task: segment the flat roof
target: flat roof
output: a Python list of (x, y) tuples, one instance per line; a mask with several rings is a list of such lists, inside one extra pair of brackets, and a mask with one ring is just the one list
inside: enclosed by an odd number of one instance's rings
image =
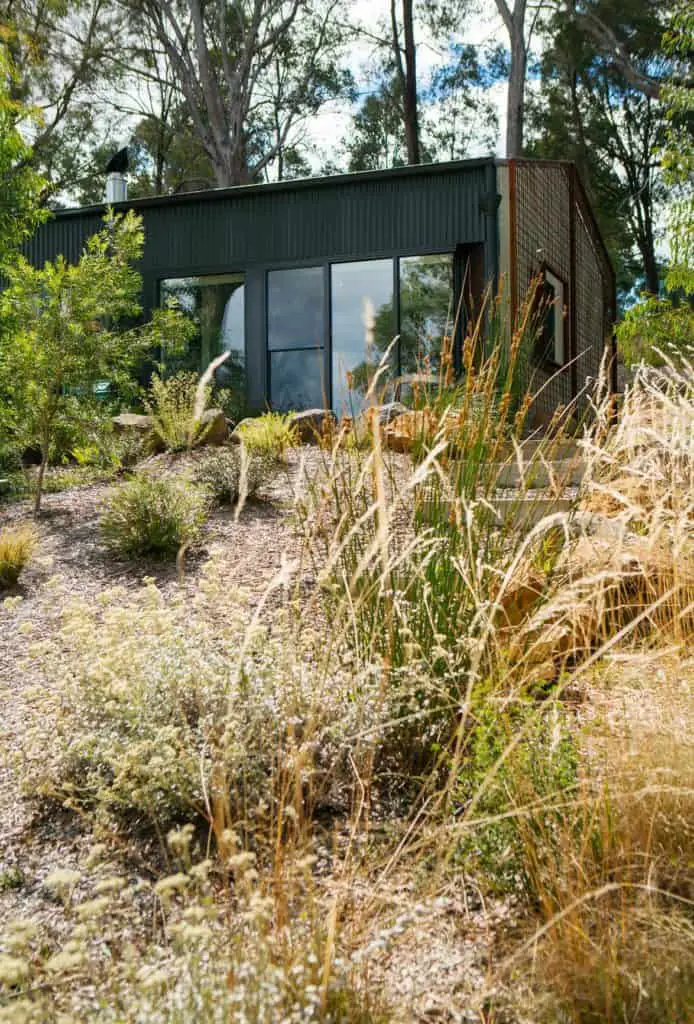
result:
[[(148, 208), (166, 205), (210, 201), (222, 198), (244, 197), (260, 193), (294, 191), (311, 188), (337, 187), (350, 183), (366, 181), (386, 181), (401, 177), (425, 177), (454, 172), (462, 172), (496, 164), (500, 162), (492, 156), (479, 158), (428, 164), (408, 165), (382, 170), (371, 170), (332, 175), (283, 180), (278, 182), (265, 182), (170, 193), (131, 199), (111, 204), (114, 208), (131, 209)], [(75, 216), (87, 213), (102, 213), (108, 205), (104, 202), (86, 206), (53, 210), (55, 217)]]

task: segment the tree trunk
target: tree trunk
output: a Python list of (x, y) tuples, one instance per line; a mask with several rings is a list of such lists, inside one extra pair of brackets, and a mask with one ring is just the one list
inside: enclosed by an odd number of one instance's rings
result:
[(391, 20), (392, 42), (396, 71), (402, 97), (402, 114), (408, 164), (418, 164), (420, 160), (420, 150), (416, 69), (416, 46), (414, 38), (413, 17), (413, 0), (403, 0), (404, 64), (396, 8), (396, 0), (391, 0)]
[(511, 47), (511, 64), (509, 76), (507, 107), (506, 158), (514, 158), (522, 155), (524, 118), (524, 96), (527, 56), (523, 34), (523, 24), (514, 27), (514, 37)]
[(527, 0), (515, 0), (512, 7), (506, 0), (496, 0), (496, 5), (509, 37), (511, 60), (508, 85), (507, 106), (506, 155), (510, 159), (522, 155), (523, 135), (525, 78), (528, 52), (532, 27), (529, 31), (527, 42), (525, 31), (525, 20)]
[(42, 443), (42, 457), (38, 475), (36, 493), (34, 501), (34, 515), (38, 517), (40, 510), (43, 484), (48, 461), (48, 452), (49, 448), (48, 444)]
[(416, 45), (414, 39), (413, 16), (413, 0), (403, 0), (403, 19), (405, 50), (405, 85), (403, 99), (406, 143), (409, 164), (419, 164), (421, 158), (419, 136), (416, 67)]

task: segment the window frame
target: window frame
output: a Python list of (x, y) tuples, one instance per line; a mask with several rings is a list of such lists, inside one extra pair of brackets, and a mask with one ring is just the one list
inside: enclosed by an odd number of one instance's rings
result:
[[(546, 300), (546, 285), (551, 287), (555, 297), (547, 306), (538, 325), (539, 329), (534, 346), (537, 362), (553, 370), (566, 369), (569, 362), (567, 355), (568, 283), (551, 264), (543, 262), (538, 271), (538, 279), (533, 306), (535, 317), (540, 313), (540, 304)], [(546, 337), (546, 315), (551, 306), (555, 308), (555, 314), (553, 318), (554, 328), (551, 344)], [(561, 349), (561, 359), (557, 358), (559, 345)]]

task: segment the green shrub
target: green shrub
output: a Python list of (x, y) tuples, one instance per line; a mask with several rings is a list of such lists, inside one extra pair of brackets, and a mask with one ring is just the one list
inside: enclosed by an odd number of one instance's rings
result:
[(115, 489), (101, 520), (102, 537), (109, 548), (118, 553), (130, 557), (141, 555), (164, 557), (175, 555), (182, 546), (190, 546), (199, 541), (207, 510), (207, 496), (204, 491), (185, 480), (166, 477), (156, 479), (141, 475)]
[(272, 474), (273, 462), (265, 453), (253, 451), (249, 453), (244, 452), (241, 446), (212, 449), (206, 452), (195, 467), (195, 481), (207, 489), (213, 499), (218, 503), (227, 504), (235, 502), (243, 491), (244, 496), (253, 496)]
[(212, 400), (215, 407), (222, 409), (228, 420), (235, 424), (239, 422), (248, 415), (247, 406), (245, 374), (239, 373), (235, 386), (216, 386), (213, 391)]
[[(95, 845), (80, 870), (58, 868), (44, 877), (43, 888), (54, 895), (53, 928), (37, 919), (14, 919), (3, 929), (0, 966), (0, 1017), (4, 1024), (40, 1024), (50, 1021), (146, 1022), (150, 1024), (217, 1024), (223, 1022), (346, 1024), (386, 1024), (390, 1019), (381, 990), (368, 991), (366, 966), (338, 958), (308, 875), (308, 865), (293, 857), (290, 865), (299, 882), (290, 888), (292, 918), (281, 930), (275, 926), (291, 883), (273, 889), (261, 881), (252, 854), (232, 848), (227, 867), (234, 879), (233, 900), (221, 899), (212, 862), (201, 859), (190, 828), (186, 826), (169, 834), (168, 846), (177, 871), (160, 877), (136, 878), (109, 862), (105, 851)], [(98, 992), (99, 1006), (95, 1009), (94, 991)]]
[(32, 554), (38, 542), (38, 535), (36, 530), (31, 524), (22, 524), (15, 527), (10, 527), (0, 531), (0, 588), (12, 586), (17, 582), (21, 573)]
[(148, 435), (134, 429), (127, 429), (114, 439), (113, 454), (118, 466), (126, 469), (135, 465), (151, 453), (151, 448), (148, 442)]
[(209, 401), (211, 390), (209, 386), (204, 388), (202, 394), (203, 400), (197, 409), (199, 377), (194, 373), (183, 371), (165, 380), (155, 373), (152, 378), (149, 395), (145, 403), (147, 411), (152, 418), (154, 430), (168, 451), (174, 452), (186, 450), (194, 445), (203, 436), (204, 428), (200, 422), (200, 418)]
[(249, 453), (264, 454), (278, 460), (284, 459), (289, 448), (294, 447), (300, 442), (297, 428), (291, 422), (291, 415), (271, 412), (262, 415), (256, 418), (246, 420), (239, 425), (238, 432)]
[(541, 706), (530, 700), (517, 700), (503, 709), (500, 699), (486, 693), (480, 702), (467, 743), (455, 798), (456, 814), (474, 800), (469, 831), (461, 847), (466, 863), (476, 863), (493, 886), (502, 890), (517, 889), (532, 898), (536, 897), (534, 871), (528, 870), (527, 857), (530, 836), (543, 837), (545, 857), (552, 857), (551, 843), (546, 841), (562, 818), (560, 807), (577, 784), (577, 752), (566, 715), (556, 701)]

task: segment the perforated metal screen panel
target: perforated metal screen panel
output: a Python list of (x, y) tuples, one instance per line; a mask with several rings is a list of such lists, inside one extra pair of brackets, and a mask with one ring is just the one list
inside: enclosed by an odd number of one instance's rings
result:
[(610, 343), (612, 322), (614, 318), (613, 273), (588, 204), (573, 165), (518, 160), (509, 162), (511, 217), (512, 277), (516, 310), (521, 311), (534, 277), (545, 267), (563, 282), (566, 363), (562, 368), (535, 363), (532, 390), (541, 392), (535, 406), (540, 417), (548, 419), (557, 408), (575, 401), (577, 414), (584, 412), (593, 383), (598, 377), (606, 346)]

